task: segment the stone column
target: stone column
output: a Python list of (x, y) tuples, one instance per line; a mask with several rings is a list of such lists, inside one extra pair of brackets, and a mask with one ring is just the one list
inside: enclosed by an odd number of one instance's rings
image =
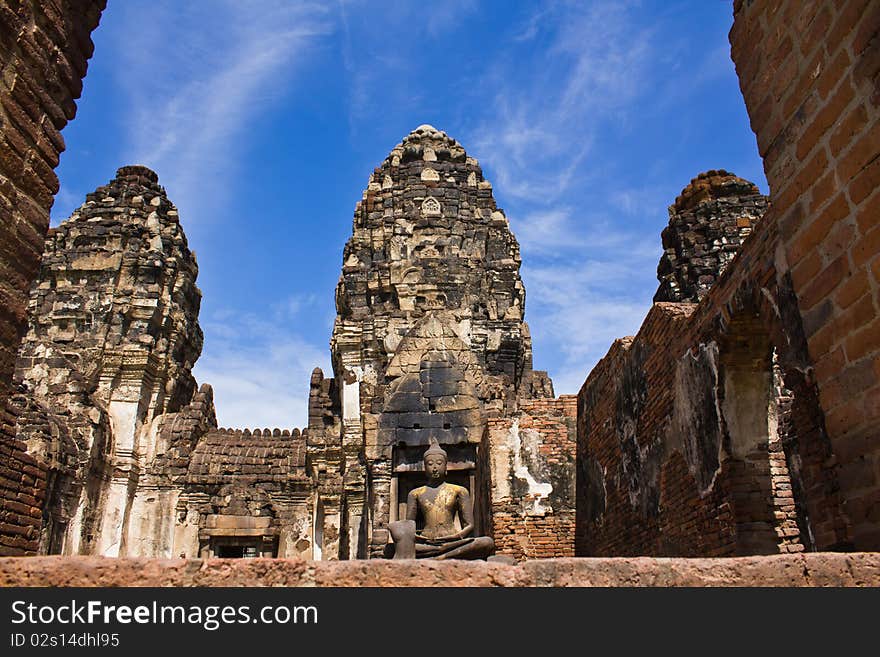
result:
[(130, 350), (105, 355), (104, 367), (100, 376), (99, 387), (110, 391), (110, 400), (108, 408), (112, 433), (112, 449), (108, 463), (112, 474), (104, 498), (100, 536), (97, 546), (97, 553), (104, 556), (125, 556), (123, 538), (127, 531), (128, 512), (140, 476), (140, 465), (137, 450), (137, 434), (142, 425), (147, 403), (155, 381), (158, 359), (151, 354)]
[(372, 515), (367, 548), (370, 557), (381, 557), (388, 539), (387, 526), (390, 520), (391, 490), (391, 467), (389, 461), (385, 460), (371, 462), (372, 506)]
[(353, 344), (349, 343), (352, 348), (339, 352), (342, 370), (337, 379), (341, 381), (342, 423), (342, 435), (344, 515), (342, 529), (345, 533), (344, 542), (341, 546), (340, 558), (356, 559), (364, 556), (365, 546), (360, 545), (360, 528), (364, 511), (366, 487), (366, 472), (363, 462), (364, 441), (363, 436), (362, 405), (365, 401), (362, 397), (361, 383), (364, 375), (364, 367), (361, 359), (359, 342)]

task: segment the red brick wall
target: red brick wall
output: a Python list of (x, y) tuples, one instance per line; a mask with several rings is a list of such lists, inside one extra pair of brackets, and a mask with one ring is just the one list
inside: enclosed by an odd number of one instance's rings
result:
[[(880, 192), (880, 113), (880, 5), (863, 0), (814, 2), (737, 0), (731, 39), (733, 57), (771, 189), (771, 208), (706, 298), (691, 308), (655, 305), (636, 337), (619, 341), (592, 372), (579, 396), (577, 552), (581, 554), (724, 555), (807, 549), (878, 549), (880, 543), (880, 322), (878, 318), (878, 274), (880, 270)], [(737, 450), (741, 424), (759, 415), (753, 391), (772, 382), (776, 433), (769, 429), (767, 444)]]
[(0, 165), (0, 456), (0, 554), (28, 554), (36, 551), (39, 541), (40, 508), (46, 473), (25, 452), (24, 445), (14, 439), (15, 413), (7, 407), (16, 352), (25, 327), (28, 290), (37, 273), (54, 196), (59, 186), (54, 170), (65, 147), (60, 131), (76, 113), (75, 99), (80, 96), (87, 63), (94, 49), (90, 38), (107, 0), (1, 0), (0, 5)]
[[(590, 375), (579, 395), (578, 427), (577, 530), (577, 554), (592, 556), (674, 555), (687, 556), (715, 556), (735, 554), (736, 528), (725, 489), (726, 471), (717, 475), (714, 486), (703, 496), (681, 448), (672, 448), (670, 435), (676, 392), (675, 382), (677, 362), (688, 350), (680, 343), (696, 304), (656, 303), (650, 311), (637, 336), (616, 341)], [(699, 383), (700, 390), (708, 387), (704, 381)]]
[(35, 555), (39, 549), (42, 508), (46, 489), (47, 471), (45, 466), (26, 453), (24, 443), (2, 436), (0, 440), (0, 556)]
[(880, 110), (880, 4), (871, 0), (775, 0), (735, 1), (735, 22), (730, 34), (733, 57), (770, 187), (772, 204), (805, 331), (827, 429), (837, 467), (844, 510), (851, 523), (851, 545), (860, 550), (880, 550), (880, 268)]
[[(524, 440), (520, 447), (520, 464), (525, 466), (536, 481), (551, 486), (551, 492), (535, 502), (535, 496), (522, 489), (524, 483), (514, 470), (492, 464), (492, 497), (491, 502), (492, 534), (496, 543), (496, 553), (512, 556), (518, 560), (557, 557), (574, 556), (574, 540), (575, 518), (574, 495), (577, 398), (571, 394), (554, 399), (541, 399), (521, 401), (516, 427), (521, 437), (525, 431), (540, 437), (536, 442), (537, 454), (530, 453), (533, 446)], [(489, 420), (489, 438), (493, 451), (506, 442), (515, 422), (509, 418), (494, 418)], [(505, 477), (512, 495), (506, 496), (499, 495), (497, 477)], [(512, 463), (505, 459), (507, 467)]]
[[(578, 434), (577, 554), (586, 555), (720, 556), (802, 550), (805, 546), (826, 549), (849, 547), (849, 531), (838, 490), (837, 474), (810, 370), (801, 322), (787, 276), (777, 270), (777, 227), (771, 212), (758, 226), (707, 296), (698, 304), (655, 303), (636, 337), (618, 340), (588, 378), (579, 394)], [(745, 453), (736, 454), (733, 404), (738, 391), (724, 380), (740, 371), (765, 382), (768, 398), (776, 397), (778, 430), (775, 435), (767, 424), (767, 442)]]

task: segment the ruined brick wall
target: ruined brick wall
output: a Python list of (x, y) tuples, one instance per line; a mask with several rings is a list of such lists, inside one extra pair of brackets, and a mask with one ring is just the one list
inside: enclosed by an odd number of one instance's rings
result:
[[(653, 306), (636, 337), (619, 339), (591, 373), (580, 394), (578, 415), (577, 548), (578, 555), (637, 555), (720, 556), (736, 553), (736, 528), (725, 494), (726, 477), (719, 462), (720, 430), (713, 392), (716, 385), (713, 352), (684, 353), (680, 373), (677, 355), (682, 355), (677, 343), (695, 308), (693, 304), (658, 303)], [(692, 425), (690, 436), (679, 436), (675, 420), (676, 395), (682, 398), (680, 414)]]
[(752, 227), (766, 212), (768, 200), (754, 184), (723, 170), (713, 170), (701, 174), (692, 180), (669, 209), (669, 224), (662, 232), (663, 255), (658, 266), (657, 274), (660, 285), (654, 297), (654, 302), (698, 302), (708, 291), (732, 259), (745, 237), (751, 233)]
[(163, 414), (157, 420), (158, 449), (148, 472), (156, 485), (182, 485), (186, 476), (192, 455), (202, 438), (210, 431), (218, 429), (212, 387), (208, 384), (202, 384), (190, 403), (175, 413)]
[[(26, 452), (26, 446), (20, 441), (4, 436), (0, 440), (0, 556), (36, 555), (40, 547), (42, 507), (44, 503), (47, 475), (47, 468)], [(13, 413), (8, 413), (4, 422), (13, 422)], [(10, 432), (8, 427), (3, 433)]]
[(847, 523), (838, 489), (837, 474), (810, 370), (801, 320), (787, 274), (778, 266), (778, 226), (769, 212), (744, 242), (740, 251), (699, 304), (656, 303), (635, 337), (617, 341), (588, 378), (579, 394), (577, 552), (581, 555), (725, 556), (847, 546)]
[(577, 396), (565, 395), (557, 399), (543, 399), (523, 401), (516, 417), (489, 419), (488, 439), (491, 486), (491, 525), (497, 553), (513, 556), (516, 560), (574, 556), (575, 540), (575, 469)]
[(94, 50), (90, 35), (97, 25), (106, 0), (63, 0), (51, 3), (28, 0), (0, 1), (0, 176), (0, 455), (0, 554), (32, 554), (38, 549), (40, 533), (40, 509), (46, 473), (33, 458), (26, 455), (22, 444), (14, 439), (15, 410), (7, 408), (16, 352), (25, 327), (28, 291), (38, 269), (54, 194), (58, 191), (58, 181), (54, 171), (65, 145), (60, 132), (74, 116), (88, 60)]
[(838, 469), (840, 490), (851, 526), (851, 545), (857, 549), (880, 548), (880, 372), (880, 222), (876, 221), (880, 207), (880, 92), (880, 6), (870, 0), (762, 1), (736, 0), (730, 37), (733, 58), (770, 187), (775, 220), (779, 222), (781, 247), (803, 324), (825, 422)]
[(731, 39), (733, 56), (771, 189), (771, 207), (711, 289), (669, 329), (661, 316), (672, 308), (655, 305), (636, 337), (618, 342), (590, 376), (580, 392), (578, 460), (578, 554), (624, 554), (723, 555), (806, 549), (876, 549), (880, 542), (880, 452), (877, 440), (880, 409), (880, 325), (878, 321), (878, 156), (880, 152), (877, 83), (880, 70), (880, 8), (869, 2), (737, 1)]

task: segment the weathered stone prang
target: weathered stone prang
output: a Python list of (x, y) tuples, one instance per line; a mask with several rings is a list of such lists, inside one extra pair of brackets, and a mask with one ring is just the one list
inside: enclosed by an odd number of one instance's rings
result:
[[(29, 452), (47, 465), (51, 473), (41, 549), (50, 552), (63, 548), (66, 553), (125, 554), (135, 488), (159, 449), (160, 417), (185, 410), (194, 400), (196, 385), (191, 370), (201, 351), (203, 336), (197, 321), (201, 295), (195, 283), (198, 269), (194, 255), (189, 249), (174, 205), (169, 201), (154, 172), (142, 166), (121, 167), (112, 181), (86, 196), (86, 202), (58, 227), (49, 231), (39, 277), (29, 300), (29, 325), (16, 362), (16, 380), (21, 392), (13, 399), (20, 412), (16, 436), (27, 444)], [(214, 425), (212, 401), (208, 414)]]
[(661, 232), (664, 251), (657, 269), (657, 275), (660, 285), (654, 297), (654, 302), (697, 302), (703, 298), (733, 258), (745, 237), (749, 235), (768, 207), (768, 198), (760, 193), (756, 185), (723, 170), (710, 170), (694, 178), (669, 209), (669, 225)]

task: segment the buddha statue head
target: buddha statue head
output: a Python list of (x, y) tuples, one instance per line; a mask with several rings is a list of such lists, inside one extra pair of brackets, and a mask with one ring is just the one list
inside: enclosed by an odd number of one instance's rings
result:
[(443, 482), (446, 478), (448, 457), (446, 451), (442, 449), (435, 438), (431, 438), (430, 444), (423, 457), (423, 461), (428, 485), (436, 485)]

